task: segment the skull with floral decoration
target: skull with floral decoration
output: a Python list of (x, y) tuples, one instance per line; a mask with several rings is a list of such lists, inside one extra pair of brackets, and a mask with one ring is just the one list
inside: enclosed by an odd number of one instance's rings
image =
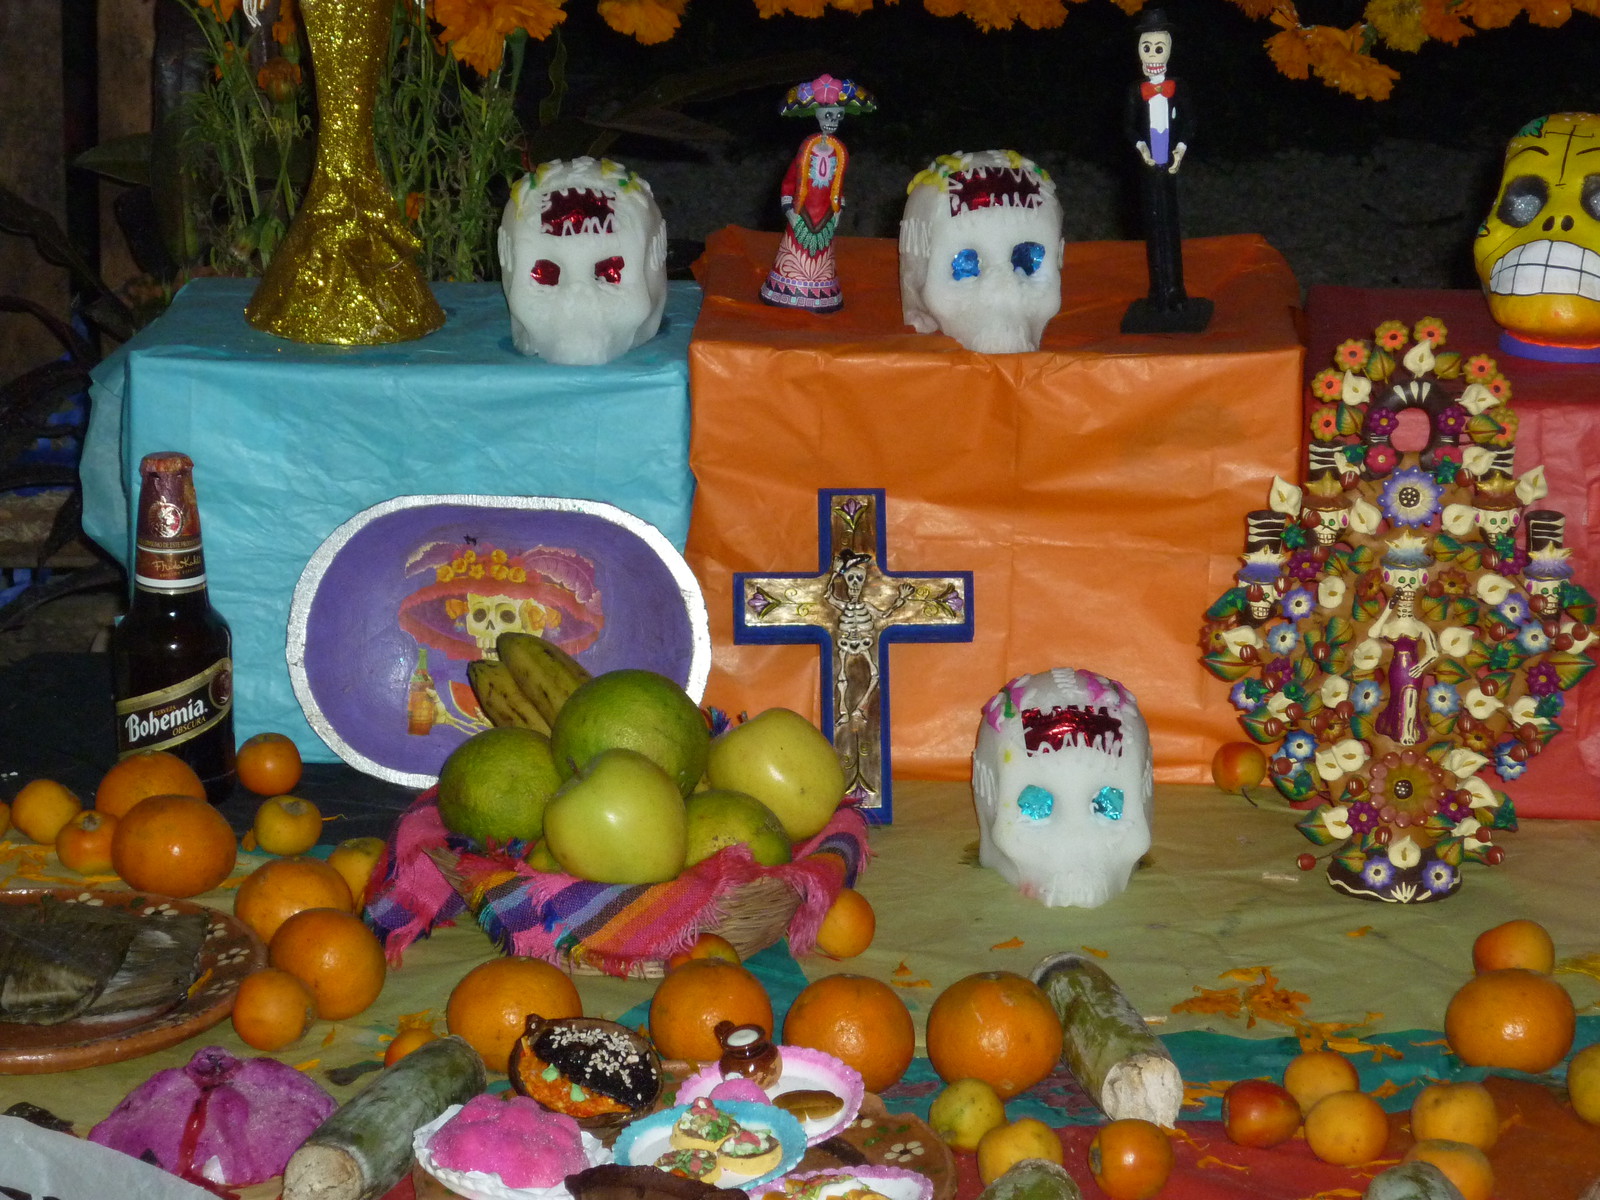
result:
[[(1573, 579), (1561, 512), (1532, 508), (1547, 492), (1541, 466), (1513, 474), (1517, 422), (1508, 381), (1490, 356), (1447, 350), (1447, 330), (1440, 320), (1385, 321), (1370, 338), (1349, 338), (1313, 378), (1306, 483), (1273, 480), (1268, 507), (1284, 516), (1282, 588), (1273, 617), (1262, 621), (1241, 587), (1230, 588), (1206, 611), (1201, 641), (1206, 667), (1232, 685), (1230, 697), (1249, 736), (1271, 747), (1269, 775), (1280, 792), (1300, 808), (1299, 829), (1325, 853), (1328, 882), (1345, 895), (1388, 902), (1423, 903), (1455, 894), (1466, 862), (1493, 864), (1503, 860), (1502, 835), (1516, 828), (1514, 806), (1500, 785), (1521, 776), (1560, 728), (1565, 696), (1593, 666), (1595, 602)], [(1321, 859), (1306, 852), (1298, 865), (1311, 870)]]

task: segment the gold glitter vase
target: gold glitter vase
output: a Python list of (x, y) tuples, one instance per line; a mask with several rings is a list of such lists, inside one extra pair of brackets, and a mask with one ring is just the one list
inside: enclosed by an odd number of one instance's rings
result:
[(441, 327), (446, 320), (417, 262), (421, 243), (403, 223), (379, 167), (374, 142), (374, 105), (386, 55), (393, 0), (302, 0), (300, 7), (312, 53), (320, 121), (314, 171), (301, 206), (270, 263), (245, 313), (254, 327), (296, 342), (359, 345), (383, 344), (419, 338)]

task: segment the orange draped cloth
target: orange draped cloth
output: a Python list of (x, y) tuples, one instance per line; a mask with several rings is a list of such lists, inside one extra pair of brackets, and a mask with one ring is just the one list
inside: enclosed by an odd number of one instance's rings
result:
[(895, 774), (907, 778), (965, 779), (982, 703), (1012, 676), (1061, 666), (1089, 668), (1124, 682), (1135, 694), (1152, 728), (1158, 779), (1205, 782), (1216, 745), (1242, 736), (1223, 685), (1200, 668), (1198, 639), (1202, 611), (1231, 582), (1243, 549), (1246, 512), (1264, 507), (1272, 475), (1299, 479), (1302, 369), (1298, 287), (1284, 259), (1257, 235), (1187, 242), (1184, 264), (1191, 294), (1214, 299), (1216, 314), (1205, 334), (1125, 336), (1118, 331), (1124, 309), (1147, 288), (1142, 243), (1085, 243), (1066, 246), (1062, 306), (1036, 353), (990, 356), (973, 353), (941, 334), (918, 335), (901, 321), (895, 243), (882, 239), (835, 239), (846, 307), (826, 316), (762, 305), (758, 299), (779, 235), (728, 227), (713, 236), (696, 268), (705, 298), (689, 351), (694, 415), (690, 458), (697, 485), (687, 551), (710, 606), (714, 664), (706, 701), (735, 714), (780, 705), (820, 716), (818, 651), (811, 645), (734, 645), (732, 572), (813, 572), (818, 565), (817, 489), (885, 487), (886, 570), (974, 571), (972, 643), (894, 646), (890, 700)]

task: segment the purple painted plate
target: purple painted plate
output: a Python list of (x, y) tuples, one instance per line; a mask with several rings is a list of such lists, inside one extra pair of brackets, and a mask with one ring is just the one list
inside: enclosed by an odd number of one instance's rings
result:
[(366, 509), (336, 529), (311, 557), (296, 587), (290, 614), (287, 654), (293, 689), (310, 725), (344, 761), (364, 772), (404, 786), (430, 787), (450, 750), (489, 724), (476, 705), (465, 671), (507, 629), (541, 635), (566, 649), (594, 674), (621, 667), (650, 669), (677, 680), (698, 702), (710, 668), (709, 626), (703, 595), (685, 560), (656, 527), (610, 504), (565, 498), (436, 495), (398, 497)]

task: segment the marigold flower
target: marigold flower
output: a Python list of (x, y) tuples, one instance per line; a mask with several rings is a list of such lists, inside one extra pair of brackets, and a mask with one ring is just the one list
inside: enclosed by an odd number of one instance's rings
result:
[(453, 56), (482, 75), (489, 75), (502, 64), (506, 37), (518, 29), (526, 30), (530, 37), (540, 41), (565, 19), (564, 0), (433, 0), (431, 14), (441, 27), (440, 42), (448, 46)]
[(299, 65), (282, 56), (271, 58), (258, 72), (256, 79), (258, 88), (274, 103), (284, 103), (292, 100), (302, 80), (302, 73)]
[(280, 0), (278, 19), (272, 24), (271, 33), (274, 40), (279, 46), (288, 46), (295, 42), (297, 37), (297, 24), (294, 0)]
[(1431, 317), (1424, 317), (1416, 323), (1413, 329), (1413, 336), (1419, 341), (1425, 341), (1437, 349), (1444, 344), (1447, 336), (1447, 328), (1440, 319)]
[(414, 222), (420, 220), (425, 204), (425, 197), (420, 193), (412, 192), (407, 195), (405, 202), (405, 215), (409, 221)]
[(1394, 351), (1405, 345), (1409, 336), (1409, 331), (1403, 322), (1395, 320), (1389, 320), (1379, 325), (1375, 331), (1375, 340), (1386, 350)]
[(1495, 360), (1486, 354), (1475, 354), (1466, 359), (1463, 365), (1463, 373), (1469, 378), (1475, 381), (1485, 381), (1496, 375), (1498, 368)]
[(1496, 375), (1488, 380), (1486, 385), (1492, 395), (1502, 402), (1510, 400), (1512, 396), (1512, 388), (1510, 382), (1504, 376)]
[(1451, 0), (1422, 0), (1422, 27), (1429, 37), (1453, 46), (1475, 31), (1460, 18), (1458, 5)]
[(671, 39), (680, 28), (680, 20), (686, 5), (686, 0), (601, 0), (597, 7), (599, 14), (611, 28), (619, 33), (633, 37), (643, 45), (654, 45)]
[(1330, 368), (1320, 371), (1312, 380), (1312, 391), (1320, 398), (1326, 400), (1337, 400), (1341, 397), (1343, 389), (1343, 373), (1337, 370)]
[(1524, 8), (1520, 0), (1474, 0), (1472, 8), (1472, 21), (1480, 29), (1500, 28), (1509, 25)]
[(1366, 19), (1377, 32), (1387, 46), (1397, 51), (1415, 52), (1427, 41), (1427, 35), (1423, 24), (1421, 3), (1417, 0), (1368, 0), (1364, 13)]
[(1292, 13), (1279, 8), (1272, 14), (1271, 21), (1281, 27), (1282, 31), (1269, 37), (1264, 44), (1269, 56), (1280, 73), (1291, 79), (1304, 80), (1309, 77), (1311, 60), (1308, 32), (1297, 24)]
[[(827, 7), (826, 0), (756, 0), (758, 13), (763, 18), (786, 15), (791, 15), (809, 18), (817, 18), (823, 15)], [(930, 3), (929, 9), (934, 15), (947, 16), (957, 15), (959, 7), (951, 12), (936, 12)]]
[(1338, 410), (1332, 406), (1321, 406), (1311, 416), (1311, 431), (1314, 438), (1319, 441), (1331, 441), (1338, 434)]
[(227, 23), (238, 9), (239, 0), (199, 0), (200, 7), (212, 10), (215, 19), (220, 23)]

